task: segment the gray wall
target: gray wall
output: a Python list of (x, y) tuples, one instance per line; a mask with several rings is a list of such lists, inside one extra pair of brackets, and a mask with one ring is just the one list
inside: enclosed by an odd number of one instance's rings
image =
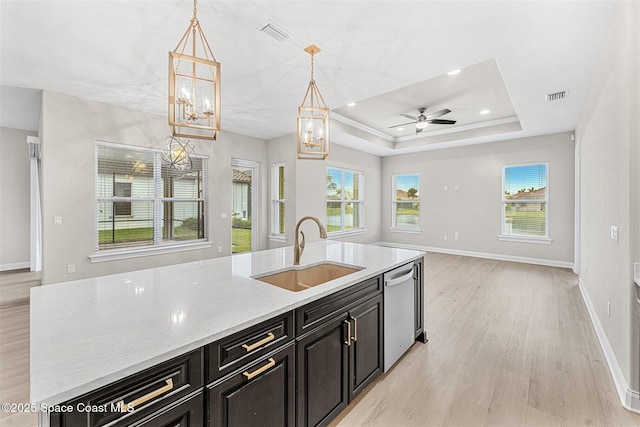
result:
[(0, 270), (8, 270), (20, 268), (28, 268), (30, 259), (30, 173), (28, 149), (25, 138), (29, 135), (35, 136), (35, 132), (6, 128), (0, 128), (0, 257)]
[[(570, 265), (573, 260), (574, 230), (574, 146), (569, 133), (558, 134), (403, 155), (382, 158), (382, 241), (391, 243), (427, 247), (436, 251), (500, 257), (510, 259), (527, 260), (554, 265)], [(501, 225), (502, 167), (509, 164), (548, 162), (549, 201), (548, 205), (549, 221), (549, 237), (554, 240), (550, 245), (529, 243), (498, 241)], [(419, 172), (421, 180), (421, 233), (415, 234), (391, 231), (392, 174)], [(459, 232), (459, 241), (454, 240), (454, 232)]]
[[(269, 163), (285, 162), (286, 232), (287, 243), (270, 242), (269, 247), (288, 246), (293, 245), (295, 224), (301, 217), (309, 215), (317, 217), (322, 223), (326, 225), (326, 167), (334, 167), (364, 172), (365, 179), (364, 224), (366, 231), (360, 234), (331, 237), (331, 239), (361, 243), (372, 243), (378, 241), (380, 234), (380, 207), (381, 159), (377, 156), (353, 150), (338, 144), (332, 144), (329, 156), (324, 160), (298, 160), (296, 152), (296, 136), (292, 134), (269, 141)], [(317, 226), (311, 222), (305, 222), (301, 227), (308, 242), (319, 240)]]
[[(639, 85), (640, 67), (640, 2), (618, 2), (617, 7), (576, 131), (576, 136), (580, 146), (581, 245), (580, 280), (604, 333), (628, 385), (635, 390), (639, 389), (639, 306), (634, 300), (633, 261), (640, 261), (640, 148), (640, 89)], [(610, 225), (619, 226), (619, 238), (617, 242), (610, 239)], [(612, 310), (607, 315), (608, 302)]]
[[(198, 154), (209, 155), (209, 224), (211, 248), (107, 262), (91, 263), (88, 257), (94, 253), (94, 141), (99, 140), (148, 147), (161, 148), (169, 130), (166, 117), (146, 114), (120, 107), (45, 91), (41, 119), (42, 156), (43, 244), (43, 285), (94, 276), (227, 255), (231, 254), (231, 157), (259, 162), (262, 185), (267, 184), (266, 141), (222, 131), (217, 141), (192, 140)], [(62, 216), (63, 225), (53, 226), (53, 216)], [(266, 217), (262, 216), (258, 225), (263, 231), (266, 227)], [(67, 267), (70, 263), (75, 265), (76, 273), (67, 274)], [(258, 242), (258, 248), (266, 248), (266, 238)], [(266, 208), (266, 200), (262, 199), (258, 203), (264, 212)], [(221, 213), (226, 213), (226, 218), (221, 218)]]

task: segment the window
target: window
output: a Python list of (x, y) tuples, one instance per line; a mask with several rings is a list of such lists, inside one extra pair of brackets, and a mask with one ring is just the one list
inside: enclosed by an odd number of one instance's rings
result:
[[(120, 182), (116, 181), (114, 184), (114, 197), (120, 197), (127, 198), (131, 197), (131, 182)], [(116, 216), (131, 216), (131, 202), (114, 202), (114, 212)]]
[(271, 231), (272, 237), (284, 238), (285, 234), (285, 167), (284, 163), (276, 163), (272, 165), (272, 217), (272, 233)]
[(502, 236), (508, 236), (542, 238), (548, 238), (548, 189), (547, 182), (548, 166), (545, 162), (541, 164), (534, 164), (510, 166), (504, 166), (503, 171), (502, 214)]
[(363, 230), (364, 173), (360, 172), (327, 167), (326, 195), (327, 209), (327, 232), (331, 233), (342, 232), (350, 232)]
[(415, 231), (420, 231), (420, 173), (413, 174), (393, 175), (392, 180), (393, 195), (392, 212), (392, 229), (398, 230)]
[(96, 253), (110, 250), (158, 246), (206, 239), (206, 192), (204, 186), (206, 182), (206, 157), (192, 156), (193, 166), (191, 170), (180, 172), (166, 166), (162, 161), (161, 151), (157, 150), (100, 142), (96, 142)]

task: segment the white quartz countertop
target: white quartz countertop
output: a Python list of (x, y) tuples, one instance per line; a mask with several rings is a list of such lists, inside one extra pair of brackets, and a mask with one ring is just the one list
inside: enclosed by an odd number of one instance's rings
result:
[(212, 342), (250, 326), (423, 256), (421, 251), (333, 241), (308, 243), (301, 258), (301, 266), (327, 261), (361, 266), (363, 270), (301, 292), (293, 292), (255, 280), (250, 277), (292, 266), (293, 248), (288, 247), (86, 279), (32, 288), (30, 304), (30, 383), (31, 401), (37, 403), (58, 404)]

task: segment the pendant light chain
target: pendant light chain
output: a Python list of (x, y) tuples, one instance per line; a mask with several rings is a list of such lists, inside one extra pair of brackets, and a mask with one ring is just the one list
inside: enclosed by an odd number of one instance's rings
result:
[(196, 18), (197, 14), (197, 0), (194, 0), (193, 15), (194, 18)]

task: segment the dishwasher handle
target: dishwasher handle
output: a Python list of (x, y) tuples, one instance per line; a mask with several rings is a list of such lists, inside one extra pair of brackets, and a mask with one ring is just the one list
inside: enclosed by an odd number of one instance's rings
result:
[(412, 268), (408, 273), (402, 276), (394, 278), (387, 278), (385, 281), (385, 286), (389, 287), (401, 284), (409, 280), (413, 280), (414, 278), (414, 272)]

